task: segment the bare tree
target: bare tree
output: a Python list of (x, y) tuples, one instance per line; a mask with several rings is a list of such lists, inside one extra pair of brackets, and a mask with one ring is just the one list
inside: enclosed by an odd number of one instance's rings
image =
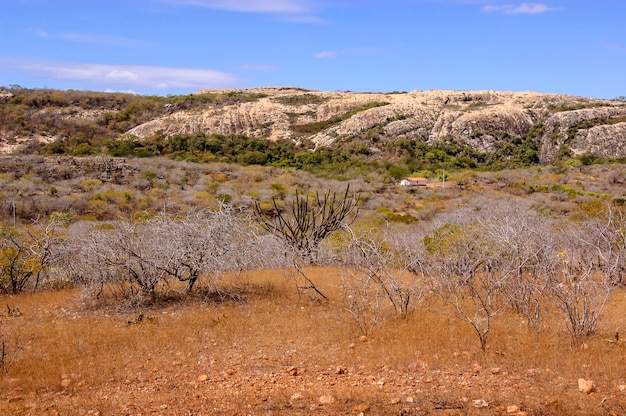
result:
[(344, 299), (344, 308), (353, 324), (364, 334), (368, 335), (378, 324), (393, 316), (406, 317), (418, 305), (422, 302), (426, 294), (423, 274), (415, 272), (413, 259), (407, 255), (402, 246), (402, 242), (394, 241), (394, 235), (378, 228), (358, 227), (354, 228), (346, 227), (338, 249), (341, 268), (342, 283), (340, 289)]
[(367, 282), (371, 281), (376, 284), (388, 299), (396, 316), (405, 316), (422, 301), (425, 295), (423, 276), (415, 266), (413, 259), (406, 255), (402, 247), (398, 247), (398, 242), (393, 241), (393, 236), (376, 229), (365, 229), (357, 230), (347, 227), (346, 232), (349, 237), (345, 244), (342, 260), (343, 265), (353, 273), (364, 276)]
[(479, 223), (467, 217), (462, 224), (446, 224), (435, 231), (432, 235), (425, 238), (427, 252), (426, 265), (432, 291), (453, 308), (460, 317), (472, 326), (479, 340), (481, 349), (485, 351), (493, 319), (504, 310), (502, 289), (511, 275), (499, 267), (499, 249), (493, 240), (487, 239)]
[(147, 298), (152, 299), (157, 295), (156, 290), (161, 284), (167, 285), (170, 280), (186, 282), (185, 292), (190, 293), (201, 275), (217, 275), (227, 271), (234, 271), (253, 266), (244, 260), (248, 250), (253, 249), (254, 237), (251, 229), (228, 208), (223, 207), (220, 211), (201, 212), (179, 219), (157, 217), (142, 223), (118, 222), (111, 226), (93, 230), (82, 244), (81, 250), (84, 263), (78, 274), (98, 296), (106, 286), (116, 289), (121, 296), (140, 302)]
[(47, 224), (35, 224), (24, 228), (6, 227), (0, 227), (0, 291), (15, 294), (27, 288), (37, 289), (41, 278), (47, 273), (50, 266), (56, 259), (56, 253), (55, 249), (62, 239), (55, 222)]
[(618, 285), (626, 283), (626, 206), (600, 201), (595, 201), (592, 213), (584, 212), (582, 216), (582, 227), (573, 235), (589, 250), (595, 253), (597, 257), (594, 263), (597, 269), (602, 271), (613, 284)]
[(104, 226), (92, 231), (81, 245), (81, 257), (84, 261), (81, 269), (77, 270), (82, 280), (88, 282), (88, 288), (95, 291), (96, 296), (100, 295), (105, 287), (115, 287), (123, 298), (132, 298), (135, 302), (140, 303), (144, 301), (145, 297), (154, 298), (156, 286), (163, 280), (165, 273), (157, 269), (151, 261), (159, 255), (156, 247), (148, 237), (149, 224), (135, 223), (121, 221), (108, 226)]
[(541, 217), (528, 207), (518, 202), (514, 206), (509, 203), (496, 202), (491, 205), (489, 210), (482, 211), (477, 220), (486, 238), (494, 242), (497, 251), (496, 264), (492, 264), (504, 278), (502, 291), (515, 311), (525, 317), (530, 326), (535, 326), (539, 321), (543, 302), (548, 291), (550, 282), (549, 274), (554, 234), (551, 229), (549, 219)]
[(577, 243), (576, 237), (569, 235), (564, 238), (561, 244), (564, 248), (554, 255), (557, 259), (552, 276), (553, 282), (551, 286), (556, 304), (566, 317), (574, 341), (579, 342), (594, 333), (599, 319), (614, 287), (604, 273), (594, 273), (592, 253), (588, 248)]
[(165, 273), (165, 277), (175, 279), (182, 282), (187, 282), (186, 293), (190, 293), (201, 274), (219, 274), (223, 272), (245, 269), (250, 267), (246, 259), (250, 248), (255, 239), (251, 228), (245, 226), (243, 222), (226, 206), (217, 211), (203, 211), (179, 220), (161, 220), (150, 225), (150, 236), (159, 250), (158, 258), (153, 259), (156, 269)]

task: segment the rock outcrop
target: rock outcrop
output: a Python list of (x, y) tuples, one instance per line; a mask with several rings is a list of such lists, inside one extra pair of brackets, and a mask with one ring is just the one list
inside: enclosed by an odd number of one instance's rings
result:
[[(600, 157), (626, 157), (624, 128), (617, 125), (606, 125), (614, 120), (626, 120), (626, 106), (607, 106), (601, 107), (558, 112), (547, 119), (545, 123), (545, 130), (542, 138), (541, 159), (545, 161), (553, 160), (561, 148), (566, 145), (575, 155), (588, 152)], [(586, 129), (578, 129), (580, 125), (585, 126), (595, 123), (599, 125)]]
[[(317, 146), (331, 146), (337, 142), (358, 139), (374, 130), (380, 144), (399, 138), (415, 139), (430, 143), (448, 138), (464, 143), (481, 152), (497, 152), (499, 140), (504, 136), (523, 137), (543, 123), (544, 129), (539, 144), (542, 161), (553, 160), (564, 145), (575, 155), (588, 152), (600, 157), (626, 157), (624, 127), (621, 123), (609, 124), (626, 116), (626, 104), (622, 102), (528, 92), (461, 91), (414, 91), (406, 93), (372, 93), (311, 91), (287, 88), (261, 88), (246, 91), (266, 95), (253, 102), (211, 107), (195, 112), (180, 111), (135, 127), (127, 133), (143, 138), (160, 131), (167, 136), (202, 132), (206, 134), (241, 134), (270, 140), (289, 139), (297, 141), (305, 138), (310, 140)], [(319, 131), (304, 133), (296, 127), (327, 121)], [(367, 104), (378, 104), (373, 108)]]
[(603, 158), (609, 158), (618, 157), (623, 158), (626, 154), (626, 121), (612, 125), (604, 125), (596, 126), (578, 131), (569, 148), (576, 155), (587, 153)]
[[(369, 154), (383, 153), (393, 140), (408, 139), (430, 143), (450, 139), (468, 145), (479, 152), (496, 153), (505, 145), (509, 150), (512, 143), (531, 143), (532, 152), (536, 148), (542, 161), (549, 162), (563, 154), (591, 153), (599, 157), (626, 158), (624, 124), (626, 120), (626, 102), (530, 92), (472, 91), (449, 91), (443, 90), (382, 93), (312, 91), (295, 88), (256, 88), (245, 90), (200, 91), (196, 94), (207, 93), (204, 100), (199, 100), (192, 106), (181, 105), (185, 100), (166, 103), (141, 115), (132, 115), (110, 100), (108, 106), (82, 108), (73, 101), (64, 106), (38, 103), (32, 108), (33, 118), (27, 130), (14, 123), (11, 129), (0, 125), (0, 153), (9, 153), (30, 142), (50, 142), (80, 135), (71, 130), (63, 131), (63, 122), (68, 120), (79, 129), (84, 124), (95, 133), (112, 120), (129, 120), (127, 125), (112, 132), (116, 134), (132, 126), (125, 134), (142, 139), (155, 135), (168, 137), (180, 134), (203, 134), (242, 135), (270, 140), (291, 140), (295, 142), (310, 142), (317, 146), (343, 146), (342, 150), (367, 147)], [(11, 100), (12, 92), (0, 89), (0, 100)], [(8, 119), (20, 121), (14, 110)]]

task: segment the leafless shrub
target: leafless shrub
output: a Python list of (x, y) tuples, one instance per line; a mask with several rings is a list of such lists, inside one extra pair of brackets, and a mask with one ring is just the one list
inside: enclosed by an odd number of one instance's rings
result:
[(603, 273), (612, 284), (619, 285), (626, 283), (626, 206), (598, 201), (594, 201), (588, 204), (583, 205), (579, 211), (582, 220), (581, 227), (572, 229), (574, 238), (589, 251), (595, 253), (594, 265), (597, 270)]
[(47, 224), (37, 224), (27, 227), (19, 228), (4, 226), (0, 228), (0, 292), (15, 294), (28, 288), (37, 289), (41, 280), (49, 270), (50, 266), (56, 261), (57, 252), (54, 247), (61, 242), (61, 236), (58, 231), (56, 223), (52, 222)]
[(490, 267), (497, 268), (499, 273), (502, 277), (502, 292), (515, 311), (525, 317), (530, 326), (535, 326), (539, 321), (542, 308), (541, 305), (544, 300), (550, 284), (549, 274), (551, 270), (551, 256), (554, 240), (550, 222), (547, 218), (541, 217), (524, 204), (518, 202), (515, 206), (507, 203), (495, 202), (491, 206), (489, 210), (482, 211), (477, 219), (483, 234), (482, 238), (492, 241), (497, 250), (491, 254), (492, 260)]
[(479, 211), (465, 210), (455, 218), (449, 218), (454, 222), (446, 223), (424, 239), (425, 247), (428, 255), (425, 261), (432, 291), (453, 308), (460, 317), (472, 326), (479, 340), (481, 349), (485, 350), (492, 323), (492, 320), (504, 310), (504, 288), (511, 277), (511, 271), (500, 262), (502, 251), (497, 242), (485, 233), (484, 219)]
[(340, 288), (345, 302), (344, 308), (351, 320), (363, 334), (368, 335), (379, 323), (392, 316), (406, 317), (422, 302), (426, 294), (423, 275), (417, 271), (411, 257), (407, 256), (403, 248), (394, 241), (392, 236), (378, 229), (360, 227), (355, 229), (346, 228), (338, 247), (341, 264), (342, 283)]
[(4, 374), (8, 374), (10, 367), (29, 346), (38, 338), (33, 334), (26, 342), (21, 342), (8, 336), (0, 326), (0, 373)]
[(594, 273), (593, 253), (571, 234), (565, 234), (561, 242), (562, 249), (556, 253), (555, 269), (552, 274), (553, 282), (551, 286), (557, 307), (563, 312), (567, 319), (569, 328), (574, 342), (579, 342), (594, 333), (599, 319), (614, 287), (605, 274), (599, 273)]
[(186, 282), (186, 292), (190, 293), (200, 276), (212, 276), (214, 280), (223, 272), (240, 270), (254, 266), (245, 260), (254, 240), (251, 229), (228, 208), (224, 207), (218, 211), (203, 211), (178, 219), (159, 216), (140, 223), (119, 222), (93, 230), (82, 243), (81, 254), (84, 262), (77, 272), (81, 279), (88, 282), (88, 289), (98, 297), (106, 287), (123, 298), (131, 298), (140, 303), (146, 300), (154, 299), (160, 286), (167, 286), (170, 280)]
[(366, 274), (350, 271), (352, 272), (342, 274), (340, 288), (343, 298), (343, 311), (347, 313), (348, 321), (355, 326), (364, 335), (369, 336), (375, 327), (385, 320), (391, 313), (393, 306), (388, 296), (377, 282), (374, 282), (370, 276)]
[(419, 269), (415, 267), (415, 262), (392, 237), (374, 229), (357, 230), (346, 228), (349, 239), (346, 243), (345, 252), (342, 260), (345, 266), (377, 284), (389, 300), (396, 316), (406, 316), (422, 301), (425, 295), (423, 276)]

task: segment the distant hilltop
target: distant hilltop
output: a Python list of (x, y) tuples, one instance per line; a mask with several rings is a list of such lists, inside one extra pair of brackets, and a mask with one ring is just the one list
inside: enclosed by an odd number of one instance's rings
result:
[(399, 140), (413, 140), (429, 144), (444, 140), (452, 140), (484, 153), (500, 153), (509, 146), (519, 146), (532, 141), (538, 160), (549, 163), (565, 151), (575, 157), (586, 153), (603, 158), (626, 158), (626, 102), (530, 92), (470, 91), (453, 91), (441, 90), (379, 93), (316, 91), (290, 87), (269, 87), (238, 90), (206, 90), (187, 96), (155, 97), (132, 96), (127, 94), (45, 90), (0, 89), (0, 151), (9, 152), (34, 140), (50, 142), (67, 138), (72, 134), (121, 136), (134, 136), (140, 140), (156, 135), (163, 137), (185, 134), (203, 134), (240, 135), (271, 140), (287, 139), (299, 143), (309, 143), (315, 147), (334, 146), (347, 150), (356, 149), (374, 155), (388, 152), (389, 144)]

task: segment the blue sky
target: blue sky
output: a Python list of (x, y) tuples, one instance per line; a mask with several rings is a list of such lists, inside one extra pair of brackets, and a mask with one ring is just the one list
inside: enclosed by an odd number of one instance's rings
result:
[(0, 86), (19, 85), (23, 87), (109, 91), (130, 91), (143, 94), (182, 94), (209, 88), (247, 88), (265, 86), (292, 86), (310, 89), (384, 92), (439, 89), (472, 90), (534, 91), (611, 99), (626, 94), (626, 0), (547, 0), (540, 2), (512, 0), (67, 0), (0, 0)]

